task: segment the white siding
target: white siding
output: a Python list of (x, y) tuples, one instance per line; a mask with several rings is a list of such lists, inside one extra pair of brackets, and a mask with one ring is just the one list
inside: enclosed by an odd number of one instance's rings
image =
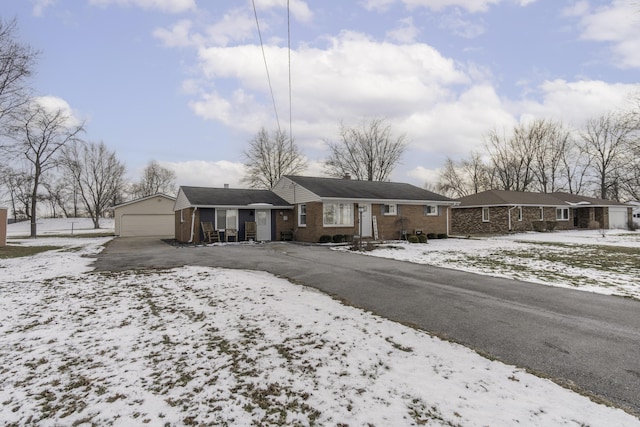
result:
[(627, 207), (609, 207), (609, 229), (627, 229), (628, 225)]
[(176, 211), (184, 209), (191, 207), (191, 203), (190, 202), (187, 198), (182, 189), (181, 187), (180, 189), (177, 198), (175, 202), (174, 209)]
[(291, 204), (309, 203), (315, 201), (321, 201), (321, 198), (317, 195), (295, 183), (288, 178), (282, 177), (271, 190), (277, 195)]

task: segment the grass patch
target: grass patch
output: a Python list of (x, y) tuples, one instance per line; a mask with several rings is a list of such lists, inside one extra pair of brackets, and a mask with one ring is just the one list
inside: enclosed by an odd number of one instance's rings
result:
[(31, 256), (44, 252), (54, 250), (58, 250), (62, 248), (58, 246), (19, 246), (9, 245), (4, 247), (0, 247), (0, 259), (17, 258)]

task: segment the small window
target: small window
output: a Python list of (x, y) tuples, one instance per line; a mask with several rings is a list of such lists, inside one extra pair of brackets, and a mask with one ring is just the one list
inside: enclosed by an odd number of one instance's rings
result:
[(482, 221), (485, 222), (489, 222), (490, 218), (489, 213), (489, 209), (488, 207), (484, 207), (483, 209), (482, 207)]
[(560, 221), (565, 221), (569, 220), (569, 208), (557, 208), (556, 211), (556, 219)]
[(540, 221), (544, 221), (544, 209), (545, 208), (541, 207), (539, 209), (539, 219)]
[(438, 206), (436, 205), (426, 205), (425, 208), (425, 215), (428, 216), (437, 216), (438, 214)]
[(384, 207), (384, 215), (387, 216), (393, 216), (397, 215), (397, 205), (395, 204), (385, 204)]
[(518, 208), (518, 220), (520, 223), (523, 219), (523, 210), (521, 206), (519, 207)]
[(298, 225), (303, 227), (306, 226), (307, 222), (306, 204), (301, 204), (300, 206), (299, 204), (298, 219)]

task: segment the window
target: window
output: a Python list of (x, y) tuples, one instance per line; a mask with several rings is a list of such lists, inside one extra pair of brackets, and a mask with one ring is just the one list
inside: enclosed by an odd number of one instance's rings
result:
[(437, 216), (438, 214), (438, 206), (436, 205), (426, 205), (425, 208), (425, 215), (428, 216)]
[(323, 203), (323, 226), (353, 226), (354, 222), (353, 208), (353, 204), (343, 203)]
[(556, 211), (556, 219), (559, 220), (568, 220), (569, 218), (569, 208), (557, 208)]
[(307, 222), (306, 204), (301, 204), (300, 206), (299, 204), (298, 215), (298, 225), (301, 226), (306, 226)]
[(521, 206), (519, 207), (518, 208), (518, 221), (520, 221), (520, 223), (523, 219), (523, 210)]
[(489, 222), (490, 217), (489, 216), (489, 208), (487, 207), (483, 207), (482, 210), (482, 221), (485, 222)]
[(237, 221), (238, 213), (237, 209), (216, 209), (216, 229), (220, 230), (224, 230), (228, 228), (233, 229), (237, 229)]
[(397, 215), (397, 205), (395, 204), (385, 204), (384, 207), (384, 215), (387, 216), (393, 216)]
[(545, 208), (541, 207), (539, 209), (539, 220), (542, 221), (544, 220), (544, 209)]

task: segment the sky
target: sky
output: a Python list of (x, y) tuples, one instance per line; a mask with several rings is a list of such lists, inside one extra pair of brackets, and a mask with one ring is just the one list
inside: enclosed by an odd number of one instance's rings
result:
[(625, 108), (640, 95), (640, 0), (587, 1), (513, 0), (372, 0), (346, 1), (256, 0), (252, 1), (152, 0), (3, 0), (0, 18), (17, 18), (19, 39), (41, 52), (32, 85), (43, 101), (68, 108), (75, 117), (86, 122), (85, 140), (105, 143), (127, 166), (129, 180), (138, 180), (145, 165), (154, 159), (177, 173), (177, 185), (223, 186), (242, 187), (244, 151), (260, 129), (289, 131), (310, 164), (304, 175), (322, 176), (328, 141), (339, 141), (339, 125), (355, 126), (377, 117), (386, 120), (396, 136), (404, 135), (409, 146), (390, 179), (420, 186), (434, 184), (446, 159), (460, 160), (474, 151), (483, 153), (483, 135), (494, 129), (508, 131), (515, 125), (537, 117), (558, 120), (578, 130), (587, 119)]

